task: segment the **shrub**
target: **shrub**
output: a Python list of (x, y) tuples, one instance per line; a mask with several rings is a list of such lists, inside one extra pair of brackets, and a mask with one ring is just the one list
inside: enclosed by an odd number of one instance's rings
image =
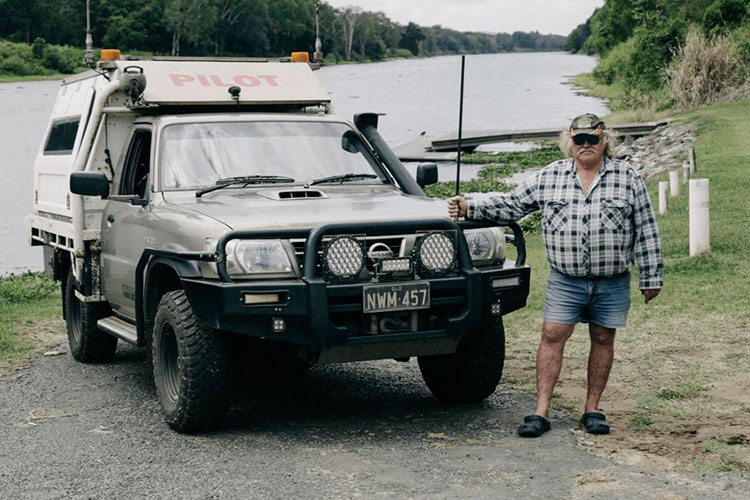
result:
[(635, 38), (630, 39), (614, 47), (609, 54), (602, 58), (593, 72), (594, 77), (598, 82), (610, 85), (616, 81), (621, 81), (625, 79), (629, 73), (629, 68), (635, 53)]
[(675, 102), (678, 108), (685, 109), (693, 108), (718, 101), (731, 89), (740, 83), (738, 75), (741, 65), (738, 59), (732, 52), (731, 45), (727, 37), (718, 36), (709, 41), (696, 27), (691, 27), (687, 34), (685, 44), (677, 50), (674, 61), (667, 70), (667, 87), (669, 95)]
[(711, 34), (734, 28), (741, 24), (748, 12), (747, 0), (717, 0), (707, 8), (703, 17), (702, 23), (704, 32), (708, 37)]
[(6, 277), (0, 278), (0, 302), (18, 303), (35, 300), (48, 297), (57, 292), (58, 286), (54, 281), (48, 278), (44, 274), (38, 273), (29, 273), (20, 275), (13, 275)]
[(44, 52), (43, 64), (47, 68), (56, 72), (66, 74), (73, 73), (82, 63), (83, 55), (82, 51), (70, 47), (54, 46), (48, 46)]

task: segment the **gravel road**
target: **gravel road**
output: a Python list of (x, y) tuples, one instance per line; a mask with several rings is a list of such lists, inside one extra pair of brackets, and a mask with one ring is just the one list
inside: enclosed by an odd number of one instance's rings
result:
[(538, 440), (525, 440), (514, 435), (517, 422), (533, 408), (531, 396), (502, 388), (483, 404), (447, 407), (434, 401), (422, 381), (416, 362), (381, 361), (314, 368), (294, 389), (272, 396), (248, 397), (238, 391), (225, 430), (199, 435), (178, 435), (164, 425), (142, 350), (121, 346), (113, 363), (89, 366), (73, 361), (69, 354), (35, 359), (29, 368), (0, 381), (0, 498), (74, 498), (466, 498), (703, 498), (746, 499), (750, 494), (750, 477), (734, 474), (697, 474), (653, 472), (617, 464), (584, 451), (576, 444), (573, 421), (555, 418), (552, 431)]

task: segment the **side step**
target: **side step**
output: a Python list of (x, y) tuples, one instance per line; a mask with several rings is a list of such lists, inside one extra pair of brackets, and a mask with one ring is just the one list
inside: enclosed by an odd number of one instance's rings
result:
[(103, 331), (120, 339), (131, 344), (138, 345), (137, 331), (136, 326), (129, 323), (116, 316), (110, 316), (97, 321), (97, 327)]

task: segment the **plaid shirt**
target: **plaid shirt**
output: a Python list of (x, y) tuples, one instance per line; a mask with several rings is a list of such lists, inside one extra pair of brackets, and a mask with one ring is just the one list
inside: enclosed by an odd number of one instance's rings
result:
[(575, 277), (605, 277), (617, 275), (632, 269), (634, 257), (640, 269), (640, 289), (662, 288), (663, 284), (661, 243), (657, 224), (644, 180), (624, 161), (606, 159), (591, 185), (588, 195), (584, 194), (572, 158), (554, 162), (520, 184), (509, 193), (481, 199), (468, 200), (468, 219), (488, 219), (501, 223), (511, 222), (537, 210), (542, 212), (543, 240), (551, 267), (564, 274)]

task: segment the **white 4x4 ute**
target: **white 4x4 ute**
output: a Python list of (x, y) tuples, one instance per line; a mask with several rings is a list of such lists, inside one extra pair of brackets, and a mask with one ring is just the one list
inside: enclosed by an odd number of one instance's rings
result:
[(306, 63), (167, 60), (104, 60), (94, 71), (63, 81), (43, 145), (35, 163), (35, 212), (26, 219), (31, 245), (45, 245), (46, 272), (61, 282), (71, 353), (79, 362), (101, 362), (113, 357), (118, 339), (150, 349), (158, 396), (168, 424), (182, 433), (218, 426), (228, 409), (233, 374), (269, 381), (291, 380), (315, 364), (377, 359), (405, 360), (416, 356), (428, 387), (438, 399), (451, 402), (479, 401), (494, 392), (505, 362), (502, 315), (526, 305), (530, 270), (524, 263), (523, 235), (517, 225), (511, 225), (518, 256), (515, 262), (505, 259), (506, 235), (501, 228), (449, 220), (444, 202), (426, 197), (421, 186), (437, 181), (436, 165), (421, 165), (414, 180), (377, 133), (377, 114), (355, 115), (353, 124), (331, 114), (328, 96)]

